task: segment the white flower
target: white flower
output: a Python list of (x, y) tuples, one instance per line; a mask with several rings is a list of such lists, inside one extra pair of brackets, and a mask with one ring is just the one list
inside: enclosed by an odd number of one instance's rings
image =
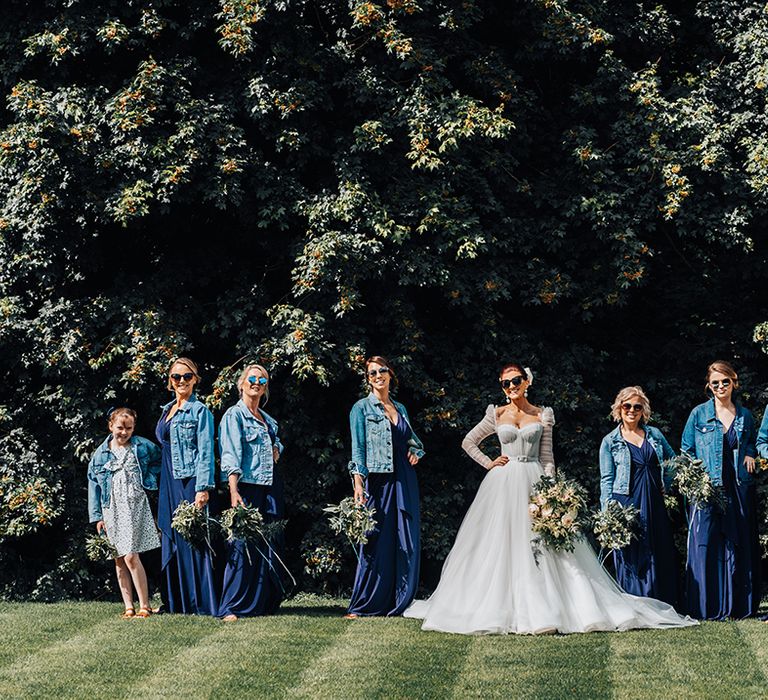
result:
[(573, 524), (574, 520), (574, 517), (569, 513), (567, 513), (562, 516), (560, 520), (563, 525), (564, 526), (568, 528), (569, 527)]
[(529, 367), (524, 367), (524, 371), (526, 375), (529, 386), (532, 386), (533, 382), (533, 374)]
[(530, 503), (528, 508), (530, 515), (535, 516), (539, 514), (540, 510), (539, 506), (534, 503)]
[(553, 512), (553, 508), (551, 507), (546, 507), (542, 509), (542, 516), (546, 517), (550, 517), (551, 516)]

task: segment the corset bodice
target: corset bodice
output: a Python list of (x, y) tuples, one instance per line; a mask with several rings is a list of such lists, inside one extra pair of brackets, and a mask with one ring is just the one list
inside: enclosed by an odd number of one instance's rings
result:
[(543, 423), (538, 422), (518, 428), (511, 424), (502, 424), (497, 426), (497, 433), (500, 441), (503, 454), (512, 460), (527, 461), (535, 461), (539, 459), (539, 444), (543, 429)]

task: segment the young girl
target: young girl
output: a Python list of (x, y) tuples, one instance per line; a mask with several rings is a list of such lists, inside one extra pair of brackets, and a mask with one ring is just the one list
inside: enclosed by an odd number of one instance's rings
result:
[[(96, 523), (97, 532), (105, 530), (108, 538), (117, 551), (115, 562), (118, 581), (125, 608), (122, 618), (146, 618), (151, 615), (146, 574), (138, 553), (160, 547), (160, 541), (144, 489), (157, 490), (160, 467), (160, 449), (148, 439), (133, 436), (137, 414), (130, 408), (116, 408), (109, 413), (108, 427), (111, 434), (96, 450), (90, 461), (88, 471), (89, 488), (88, 497), (90, 523)], [(139, 598), (140, 610), (135, 613), (133, 593), (134, 586)]]

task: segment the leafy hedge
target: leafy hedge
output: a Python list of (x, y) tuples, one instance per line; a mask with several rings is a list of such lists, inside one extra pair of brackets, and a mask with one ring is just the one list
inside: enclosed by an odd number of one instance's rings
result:
[(690, 408), (703, 399), (703, 369), (715, 357), (731, 358), (739, 368), (745, 404), (760, 412), (767, 369), (765, 214), (768, 185), (768, 15), (762, 3), (598, 0), (382, 0), (375, 2), (320, 0), (49, 0), (36, 4), (7, 0), (0, 40), (0, 252), (0, 586), (4, 594), (45, 599), (103, 593), (108, 576), (84, 561), (86, 459), (103, 434), (107, 407), (126, 402), (140, 411), (139, 432), (150, 437), (165, 394), (163, 377), (169, 358), (183, 352), (203, 362), (207, 400), (218, 414), (236, 398), (231, 380), (245, 358), (258, 358), (273, 369), (272, 412), (281, 422), (294, 572), (307, 567), (302, 586), (343, 587), (351, 582), (351, 555), (330, 539), (319, 509), (347, 491), (347, 410), (363, 389), (358, 361), (370, 351), (392, 356), (401, 379), (402, 394), (428, 446), (421, 470), (426, 586), (431, 585), (482, 474), (458, 449), (461, 437), (500, 396), (495, 374), (501, 360), (520, 357), (537, 375), (531, 399), (555, 408), (557, 461), (596, 494), (598, 440), (610, 429), (609, 404), (619, 387), (640, 382), (650, 393), (657, 422), (675, 443)]

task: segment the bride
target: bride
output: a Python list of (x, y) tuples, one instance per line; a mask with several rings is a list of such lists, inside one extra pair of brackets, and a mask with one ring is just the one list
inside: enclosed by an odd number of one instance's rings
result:
[[(536, 562), (531, 545), (532, 533), (528, 508), (531, 489), (543, 474), (555, 475), (551, 436), (555, 418), (551, 408), (540, 409), (527, 402), (526, 393), (533, 376), (519, 363), (510, 363), (501, 368), (500, 381), (509, 403), (501, 407), (488, 406), (484, 419), (466, 436), (461, 447), (488, 471), (467, 513), (443, 567), (439, 586), (428, 600), (413, 602), (403, 616), (424, 619), (422, 629), (467, 634), (522, 634), (567, 633), (690, 626), (698, 622), (679, 615), (670, 605), (654, 599), (638, 597), (623, 592), (600, 564), (592, 548), (583, 538), (578, 541), (573, 552), (554, 552), (543, 547)], [(495, 432), (501, 444), (502, 455), (492, 460), (480, 450), (479, 443)]]

